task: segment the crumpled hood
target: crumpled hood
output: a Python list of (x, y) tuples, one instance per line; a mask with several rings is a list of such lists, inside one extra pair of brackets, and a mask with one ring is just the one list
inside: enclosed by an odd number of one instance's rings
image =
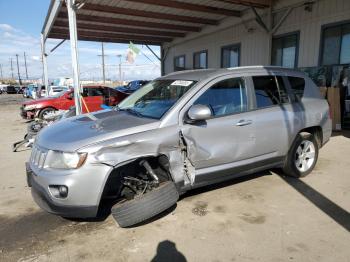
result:
[(151, 130), (159, 127), (159, 120), (137, 117), (126, 112), (122, 112), (113, 110), (105, 110), (90, 114), (86, 114), (71, 118), (61, 120), (41, 130), (36, 139), (36, 143), (40, 146), (49, 149), (70, 152), (75, 151), (82, 147), (109, 139)]

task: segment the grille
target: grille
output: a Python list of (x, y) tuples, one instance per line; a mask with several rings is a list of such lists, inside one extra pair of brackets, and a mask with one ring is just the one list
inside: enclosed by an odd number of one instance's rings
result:
[(38, 147), (35, 143), (32, 149), (30, 160), (30, 163), (39, 168), (43, 168), (48, 151), (45, 149)]

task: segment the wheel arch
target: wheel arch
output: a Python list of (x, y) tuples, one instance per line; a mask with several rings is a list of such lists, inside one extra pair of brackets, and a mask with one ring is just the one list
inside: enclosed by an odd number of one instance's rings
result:
[[(149, 161), (152, 168), (153, 168), (158, 164), (158, 168), (162, 168), (166, 171), (168, 180), (174, 181), (174, 177), (171, 171), (169, 157), (164, 154), (160, 154), (156, 155), (151, 155), (141, 156), (124, 162), (117, 165), (113, 167), (107, 176), (103, 185), (103, 189), (101, 191), (100, 198), (99, 202), (101, 203), (102, 200), (110, 194), (116, 193), (118, 194), (119, 189), (117, 184), (121, 179), (123, 175), (122, 173), (124, 169), (129, 168), (130, 172), (134, 169), (130, 168), (134, 165), (139, 166), (140, 161), (145, 160)], [(157, 170), (154, 171), (157, 173)]]
[(314, 135), (315, 138), (318, 144), (319, 148), (321, 148), (323, 143), (323, 131), (321, 126), (313, 126), (302, 129), (298, 133), (298, 134), (304, 132), (310, 133), (310, 134)]
[(49, 109), (49, 108), (57, 111), (58, 109), (53, 106), (47, 106), (39, 108), (36, 110), (36, 116), (39, 116), (43, 110), (48, 109)]

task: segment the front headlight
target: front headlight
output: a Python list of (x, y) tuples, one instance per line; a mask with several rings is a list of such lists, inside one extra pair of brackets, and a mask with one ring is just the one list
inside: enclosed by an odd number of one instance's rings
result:
[(58, 151), (54, 151), (50, 150), (47, 155), (44, 166), (45, 168), (66, 169), (75, 169), (81, 167), (84, 163), (87, 157), (87, 153), (69, 153)]
[(24, 110), (27, 111), (31, 110), (36, 109), (36, 105), (26, 105), (25, 107), (24, 105)]

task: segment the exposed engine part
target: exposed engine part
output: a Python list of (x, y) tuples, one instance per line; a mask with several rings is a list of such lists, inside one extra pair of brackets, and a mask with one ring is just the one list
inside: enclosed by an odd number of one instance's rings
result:
[(123, 194), (126, 199), (136, 199), (140, 197), (145, 193), (152, 190), (154, 188), (158, 187), (158, 183), (157, 185), (154, 181), (148, 181), (146, 180), (128, 176), (123, 178), (122, 184), (125, 186), (122, 192), (122, 196)]
[(149, 175), (152, 177), (154, 184), (158, 185), (159, 184), (159, 180), (158, 176), (154, 173), (153, 169), (152, 169), (147, 160), (142, 160), (141, 162), (140, 160), (140, 165), (144, 167)]

